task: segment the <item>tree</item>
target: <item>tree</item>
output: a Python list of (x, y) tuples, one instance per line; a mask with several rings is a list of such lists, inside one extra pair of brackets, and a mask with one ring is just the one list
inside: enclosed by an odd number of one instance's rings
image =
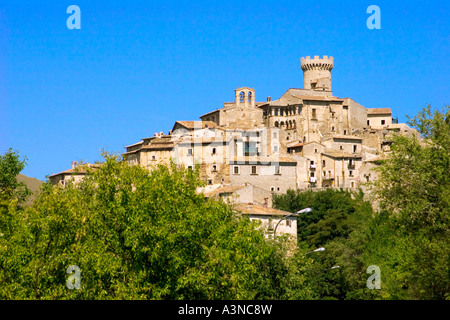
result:
[(393, 142), (391, 155), (379, 169), (380, 176), (375, 185), (375, 190), (381, 209), (388, 217), (385, 222), (387, 228), (391, 230), (383, 246), (372, 246), (368, 253), (378, 259), (379, 263), (384, 265), (385, 274), (389, 277), (385, 283), (389, 295), (396, 298), (409, 299), (440, 299), (449, 298), (450, 286), (448, 267), (450, 260), (450, 232), (449, 228), (450, 206), (450, 178), (448, 173), (450, 168), (450, 110), (448, 105), (442, 111), (438, 110), (431, 112), (431, 107), (427, 106), (413, 118), (409, 118), (409, 124), (417, 128), (425, 140), (420, 140), (415, 137), (395, 136)]
[[(306, 207), (312, 207), (312, 212), (300, 214), (298, 218), (298, 236), (299, 246), (308, 250), (313, 250), (320, 247), (326, 247), (325, 251), (317, 253), (312, 253), (308, 256), (315, 262), (306, 273), (309, 282), (315, 285), (316, 294), (326, 298), (334, 297), (340, 299), (346, 298), (347, 291), (352, 290), (354, 286), (366, 283), (361, 280), (364, 268), (362, 259), (363, 247), (354, 248), (349, 240), (351, 234), (353, 240), (357, 231), (363, 230), (364, 226), (373, 214), (371, 204), (364, 200), (362, 191), (352, 192), (344, 190), (328, 189), (319, 191), (288, 190), (285, 195), (274, 195), (273, 203), (275, 207), (286, 211), (295, 212)], [(335, 265), (340, 265), (340, 269), (331, 269)], [(358, 280), (353, 279), (356, 276)]]
[(5, 201), (15, 200), (19, 203), (22, 203), (29, 194), (30, 192), (24, 184), (17, 181), (17, 176), (24, 168), (26, 164), (26, 159), (20, 160), (20, 156), (18, 152), (14, 151), (10, 148), (4, 155), (0, 155), (0, 200), (5, 206)]
[[(20, 216), (22, 227), (9, 238), (0, 255), (0, 298), (62, 299), (267, 299), (307, 298), (313, 295), (311, 288), (304, 284), (305, 278), (297, 269), (304, 261), (286, 256), (286, 245), (281, 241), (268, 241), (261, 230), (257, 229), (255, 222), (234, 212), (230, 206), (220, 201), (207, 200), (195, 190), (201, 185), (198, 170), (187, 170), (174, 166), (159, 166), (151, 171), (127, 163), (114, 156), (106, 155), (104, 164), (93, 172), (89, 172), (81, 182), (63, 187), (46, 184), (33, 205)], [(81, 290), (70, 290), (65, 287), (67, 277), (66, 270), (69, 265), (78, 265), (81, 271)]]

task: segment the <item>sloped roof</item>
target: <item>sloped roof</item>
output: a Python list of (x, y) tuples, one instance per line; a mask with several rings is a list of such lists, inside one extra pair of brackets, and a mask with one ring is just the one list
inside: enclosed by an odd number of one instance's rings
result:
[(355, 154), (344, 152), (345, 151), (333, 150), (328, 149), (324, 151), (323, 154), (334, 158), (361, 158), (363, 157), (359, 154)]
[(217, 126), (216, 123), (215, 123), (211, 121), (176, 121), (173, 128), (174, 129), (177, 124), (178, 124), (184, 127), (189, 130), (196, 129), (210, 128), (214, 128)]
[(391, 109), (389, 108), (367, 108), (367, 113), (368, 115), (375, 114), (392, 114)]
[(226, 186), (220, 187), (216, 189), (206, 192), (203, 194), (207, 197), (209, 197), (223, 193), (232, 193), (242, 189), (246, 187), (245, 185), (240, 185), (242, 186)]
[(235, 204), (234, 207), (235, 210), (240, 211), (244, 214), (258, 215), (271, 216), (286, 216), (292, 214), (291, 212), (284, 211), (255, 204), (251, 203), (247, 203), (249, 204)]
[(332, 136), (324, 137), (323, 140), (336, 139), (353, 140), (362, 140), (363, 138), (357, 136), (351, 135), (330, 135)]
[(79, 174), (81, 174), (83, 175), (87, 173), (87, 170), (84, 168), (88, 167), (94, 170), (100, 167), (102, 165), (100, 164), (81, 164), (76, 167), (77, 168), (72, 168), (49, 176), (50, 178), (59, 175)]

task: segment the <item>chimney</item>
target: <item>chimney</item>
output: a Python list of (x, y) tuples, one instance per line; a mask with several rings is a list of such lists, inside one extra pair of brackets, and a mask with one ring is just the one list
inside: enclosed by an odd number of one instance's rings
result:
[(269, 95), (267, 98), (267, 102), (270, 102), (271, 101), (271, 97)]
[(78, 166), (78, 162), (76, 161), (72, 161), (72, 169), (74, 169)]

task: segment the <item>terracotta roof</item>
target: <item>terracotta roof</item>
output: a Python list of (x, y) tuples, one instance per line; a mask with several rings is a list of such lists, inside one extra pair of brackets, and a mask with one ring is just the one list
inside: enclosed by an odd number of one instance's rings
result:
[(65, 174), (69, 175), (70, 174), (85, 174), (87, 173), (86, 166), (87, 166), (92, 169), (100, 168), (101, 164), (81, 164), (76, 167), (77, 168), (73, 168), (54, 174), (53, 174), (48, 177), (53, 177), (58, 175)]
[(271, 216), (286, 216), (291, 214), (293, 213), (289, 212), (272, 208), (262, 206), (251, 203), (247, 204), (236, 204), (234, 205), (234, 209), (240, 211), (244, 214), (260, 215)]
[(357, 136), (349, 135), (334, 135), (327, 137), (323, 138), (323, 140), (336, 139), (356, 140), (362, 140), (362, 138)]
[(174, 127), (178, 124), (188, 129), (202, 129), (207, 127), (214, 128), (217, 126), (216, 123), (215, 123), (211, 121), (176, 121), (174, 125)]
[(354, 154), (341, 151), (337, 150), (327, 150), (322, 153), (325, 155), (336, 158), (361, 158), (363, 157), (359, 154)]
[(208, 197), (216, 195), (223, 193), (232, 193), (241, 189), (245, 188), (247, 186), (223, 186), (225, 187), (220, 187), (216, 189), (204, 193), (205, 196)]
[(367, 108), (367, 114), (392, 114), (391, 109), (389, 108)]
[(305, 142), (307, 143), (300, 142), (300, 140), (296, 140), (298, 141), (293, 141), (289, 144), (287, 144), (288, 149), (289, 148), (293, 147), (304, 146), (310, 144), (318, 144), (324, 146), (322, 143), (315, 141)]
[(305, 145), (304, 143), (296, 143), (294, 144), (288, 145), (287, 148), (290, 148), (301, 147)]
[(126, 146), (124, 147), (127, 148), (139, 145), (143, 144), (143, 141), (139, 141), (141, 142), (138, 142), (134, 144)]
[(329, 101), (344, 101), (344, 99), (341, 99), (336, 97), (326, 96), (301, 96), (303, 95), (298, 96), (296, 95), (292, 95), (295, 97), (299, 98), (303, 100), (312, 100)]
[(158, 143), (152, 144), (154, 143), (147, 145), (140, 148), (139, 150), (143, 150), (166, 149), (171, 149), (173, 148), (178, 144), (174, 143)]
[(200, 116), (200, 118), (201, 118), (208, 115), (215, 113), (220, 111), (219, 107), (218, 109), (211, 111)]

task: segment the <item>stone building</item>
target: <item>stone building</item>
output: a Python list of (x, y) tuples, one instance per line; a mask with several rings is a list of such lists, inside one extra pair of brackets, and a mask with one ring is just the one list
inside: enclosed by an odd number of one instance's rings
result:
[(241, 87), (234, 90), (234, 102), (224, 102), (223, 107), (199, 116), (202, 121), (177, 121), (167, 136), (161, 133), (126, 147), (126, 159), (150, 168), (153, 163), (167, 163), (172, 159), (179, 165), (190, 167), (199, 164), (201, 177), (208, 185), (239, 186), (248, 183), (268, 191), (284, 193), (289, 189), (300, 189), (329, 187), (358, 188), (376, 175), (369, 172), (378, 163), (369, 160), (389, 152), (393, 133), (419, 134), (414, 130), (393, 120), (391, 108), (366, 108), (350, 98), (340, 98), (333, 95), (331, 73), (334, 66), (333, 56), (300, 58), (300, 66), (303, 73), (303, 88), (289, 88), (279, 99), (273, 100), (269, 97), (265, 101), (257, 102), (254, 88)]
[(209, 187), (241, 187), (247, 183), (271, 193), (283, 193), (290, 189), (324, 188), (328, 187), (357, 188), (377, 178), (373, 170), (380, 162), (373, 159), (380, 159), (389, 152), (393, 134), (420, 136), (417, 131), (393, 119), (391, 108), (366, 108), (350, 98), (342, 98), (332, 95), (332, 70), (334, 66), (334, 58), (328, 56), (300, 58), (300, 67), (303, 72), (303, 88), (290, 88), (278, 99), (267, 98), (263, 101), (257, 101), (256, 90), (249, 87), (241, 87), (234, 90), (234, 101), (224, 103), (222, 107), (199, 116), (201, 121), (177, 121), (167, 135), (161, 132), (126, 147), (124, 158), (131, 163), (138, 164), (151, 170), (156, 164), (166, 164), (172, 161), (179, 166), (192, 167), (199, 164), (201, 177)]
[(76, 184), (80, 182), (88, 172), (95, 170), (100, 167), (101, 164), (92, 164), (90, 163), (80, 164), (76, 161), (72, 161), (72, 165), (70, 169), (54, 174), (53, 174), (48, 177), (50, 182), (54, 185), (66, 186), (68, 183), (72, 183)]

